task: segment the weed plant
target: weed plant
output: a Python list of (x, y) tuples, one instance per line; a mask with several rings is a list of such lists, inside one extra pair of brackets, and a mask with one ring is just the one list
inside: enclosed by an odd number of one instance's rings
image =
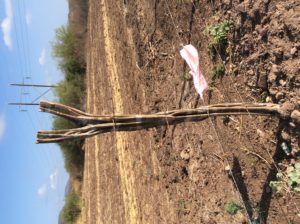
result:
[(225, 209), (227, 213), (231, 215), (235, 215), (240, 208), (239, 205), (232, 201), (229, 202), (225, 204)]
[(211, 76), (210, 76), (212, 81), (216, 81), (214, 80), (221, 78), (225, 75), (225, 66), (222, 64), (218, 64), (214, 66), (211, 72)]
[(223, 45), (227, 39), (227, 34), (229, 31), (232, 25), (232, 22), (228, 20), (225, 20), (224, 22), (217, 24), (212, 25), (207, 28), (208, 33), (212, 38), (213, 39), (212, 44), (217, 45)]
[(220, 23), (211, 25), (207, 27), (206, 31), (211, 38), (211, 40), (208, 45), (208, 48), (211, 59), (214, 61), (216, 60), (216, 56), (218, 52), (221, 54), (223, 53), (221, 52), (225, 52), (225, 47), (227, 43), (227, 35), (231, 28), (233, 23), (231, 22), (232, 21), (226, 20)]
[(295, 193), (300, 193), (300, 162), (296, 163), (296, 164), (289, 166), (285, 172), (278, 172), (276, 176), (277, 176), (278, 180), (276, 181), (271, 181), (269, 185), (275, 193), (276, 192), (291, 191)]
[(208, 47), (209, 53), (211, 60), (215, 61), (216, 60), (217, 52), (216, 48), (215, 48), (214, 44), (210, 43), (209, 42)]

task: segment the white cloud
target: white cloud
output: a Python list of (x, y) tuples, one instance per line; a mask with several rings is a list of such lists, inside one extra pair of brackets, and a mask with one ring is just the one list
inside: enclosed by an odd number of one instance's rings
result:
[(46, 184), (42, 184), (44, 185), (41, 185), (38, 189), (37, 193), (40, 198), (43, 198), (47, 195), (48, 189)]
[(0, 142), (3, 137), (5, 132), (5, 130), (6, 124), (4, 115), (2, 114), (0, 114)]
[(50, 180), (50, 186), (52, 190), (56, 190), (57, 189), (58, 175), (58, 170), (55, 170), (54, 173), (51, 174), (49, 178)]
[(27, 26), (30, 26), (32, 22), (32, 14), (28, 11), (27, 10), (25, 17), (26, 22)]
[(10, 49), (12, 49), (13, 45), (11, 34), (12, 27), (13, 13), (12, 0), (5, 0), (5, 11), (6, 17), (2, 20), (1, 25), (2, 30), (3, 34), (3, 39), (6, 46)]
[(44, 47), (41, 52), (40, 56), (38, 60), (40, 65), (45, 65), (46, 59), (46, 51)]

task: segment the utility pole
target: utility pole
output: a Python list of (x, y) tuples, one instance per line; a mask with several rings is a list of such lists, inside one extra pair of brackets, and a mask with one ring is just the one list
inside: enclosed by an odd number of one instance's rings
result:
[(37, 106), (40, 104), (38, 103), (22, 103), (16, 102), (18, 103), (10, 103), (7, 105), (19, 106), (23, 106), (21, 105), (26, 106)]
[(38, 87), (51, 88), (58, 87), (54, 85), (44, 85), (30, 84), (9, 84), (12, 86), (23, 86), (34, 87)]
[[(40, 104), (35, 102), (38, 100), (46, 94), (53, 88), (58, 87), (55, 85), (49, 85), (33, 84), (27, 84), (21, 83), (23, 84), (18, 83), (14, 83), (9, 85), (12, 85), (10, 86), (27, 87), (34, 87), (43, 88), (47, 88), (47, 90), (41, 94), (35, 99), (32, 102), (28, 103), (18, 102), (14, 103), (10, 103), (7, 105), (18, 106), (37, 106)], [(23, 95), (28, 95), (28, 93), (27, 93)]]

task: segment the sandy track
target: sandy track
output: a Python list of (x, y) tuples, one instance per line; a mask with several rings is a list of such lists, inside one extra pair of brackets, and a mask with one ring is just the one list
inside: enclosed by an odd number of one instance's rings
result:
[[(137, 223), (137, 217), (138, 215), (136, 197), (134, 187), (134, 175), (132, 172), (132, 159), (130, 156), (130, 154), (125, 151), (127, 138), (126, 133), (115, 133), (116, 143), (116, 148), (117, 148), (120, 165), (119, 169), (121, 180), (121, 189), (122, 191), (125, 210), (125, 217), (126, 223), (130, 223), (134, 224)], [(101, 3), (103, 6), (101, 9), (101, 14), (103, 15), (104, 41), (105, 51), (107, 55), (106, 60), (107, 64), (110, 65), (110, 70), (108, 74), (110, 83), (112, 87), (112, 91), (113, 101), (115, 109), (114, 112), (117, 114), (124, 114), (123, 102), (120, 90), (121, 89), (118, 74), (122, 74), (124, 72), (118, 67), (118, 63), (114, 57), (117, 53), (118, 49), (115, 49), (113, 41), (114, 41), (109, 29), (111, 23), (111, 19), (108, 14), (108, 10), (105, 0), (102, 0)]]
[[(86, 223), (170, 223), (174, 214), (173, 207), (169, 202), (167, 192), (156, 182), (151, 180), (159, 175), (160, 170), (155, 152), (151, 152), (147, 147), (151, 146), (151, 136), (148, 132), (144, 131), (139, 133), (115, 133), (94, 137), (86, 141), (84, 184), (83, 194), (85, 203), (85, 215)], [(103, 0), (99, 1), (91, 1), (89, 9), (88, 30), (87, 79), (87, 108), (88, 112), (103, 114), (120, 113), (131, 113), (135, 111), (139, 111), (144, 99), (136, 95), (143, 96), (142, 88), (137, 83), (139, 72), (136, 66), (135, 53), (132, 41), (131, 30), (127, 29), (123, 3), (118, 3)], [(169, 214), (161, 217), (161, 213)]]

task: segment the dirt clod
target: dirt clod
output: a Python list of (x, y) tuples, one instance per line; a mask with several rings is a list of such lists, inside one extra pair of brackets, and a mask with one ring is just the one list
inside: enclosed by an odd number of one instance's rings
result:
[(297, 52), (297, 48), (295, 47), (293, 47), (290, 52), (290, 53), (292, 56), (292, 57), (296, 56)]
[(300, 111), (299, 110), (295, 110), (291, 113), (291, 117), (294, 122), (300, 124)]
[(285, 102), (285, 104), (284, 102), (278, 110), (279, 114), (280, 113), (281, 118), (286, 119), (290, 118), (291, 116), (291, 114), (295, 108), (295, 105), (289, 102)]
[(291, 140), (290, 134), (285, 131), (282, 131), (281, 135), (282, 139), (286, 141), (290, 141), (290, 138)]
[(189, 160), (191, 156), (191, 151), (189, 150), (185, 150), (187, 149), (183, 150), (180, 154), (180, 157), (185, 160)]
[(257, 82), (258, 87), (264, 90), (268, 89), (268, 81), (267, 83), (268, 77), (266, 73), (263, 73), (259, 75), (258, 84)]

